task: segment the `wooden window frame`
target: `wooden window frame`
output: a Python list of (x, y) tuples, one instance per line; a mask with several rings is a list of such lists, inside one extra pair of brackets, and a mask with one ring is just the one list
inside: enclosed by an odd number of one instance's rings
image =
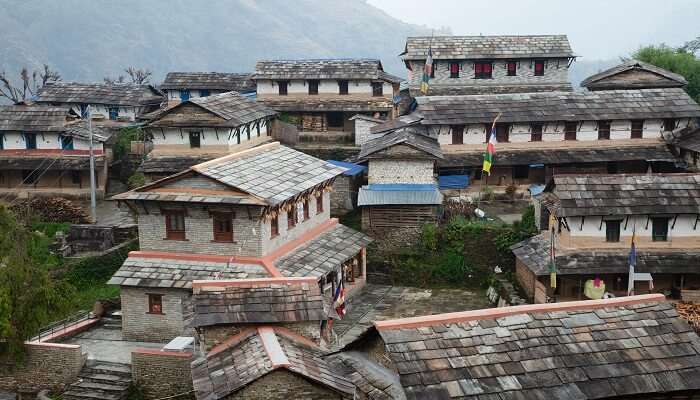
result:
[(199, 92), (199, 96), (202, 97), (207, 97), (211, 94), (209, 89), (200, 89)]
[(676, 118), (664, 118), (663, 121), (663, 131), (666, 132), (670, 132), (674, 130), (678, 121), (677, 120)]
[[(533, 66), (533, 75), (536, 76), (544, 76), (545, 74), (545, 64), (546, 66), (545, 60), (535, 60)], [(541, 65), (541, 68), (538, 73), (538, 65)]]
[(289, 81), (283, 80), (279, 81), (277, 81), (278, 89), (278, 95), (282, 96), (286, 96), (288, 95), (288, 91)]
[(108, 119), (110, 120), (114, 120), (114, 121), (118, 120), (119, 116), (119, 107), (117, 106), (113, 106), (108, 108)]
[[(668, 241), (668, 236), (669, 230), (668, 226), (669, 222), (669, 218), (665, 217), (651, 217), (652, 227), (652, 242), (664, 242)], [(662, 236), (657, 230), (657, 222), (660, 226), (662, 220), (665, 224), (665, 228)]]
[[(234, 243), (233, 226), (234, 214), (230, 212), (211, 212), (213, 237), (213, 242), (224, 243)], [(219, 223), (228, 224), (229, 232), (224, 231), (217, 229), (220, 227)]]
[(598, 121), (597, 124), (598, 136), (598, 140), (610, 140), (611, 122), (612, 121), (604, 120), (602, 121)]
[(452, 135), (451, 141), (452, 139), (451, 144), (456, 145), (458, 145), (463, 144), (464, 140), (464, 132), (465, 126), (463, 125), (452, 125), (450, 126), (451, 130), (451, 137)]
[(308, 94), (311, 95), (318, 95), (319, 93), (319, 80), (309, 80), (307, 81), (308, 87)]
[[(201, 148), (201, 144), (202, 132), (200, 131), (188, 131), (188, 136), (190, 148)], [(195, 147), (193, 144), (193, 139), (196, 135), (196, 140), (197, 144)]]
[(189, 100), (191, 97), (191, 93), (189, 89), (180, 89), (179, 92), (179, 97), (181, 102), (189, 101)]
[(67, 136), (61, 135), (59, 136), (60, 140), (61, 150), (74, 150), (74, 138), (71, 136)]
[(271, 228), (270, 229), (271, 235), (270, 233), (270, 238), (274, 238), (278, 236), (279, 236), (279, 219), (278, 215), (276, 215), (270, 219)]
[(72, 170), (71, 173), (71, 180), (72, 184), (81, 186), (82, 188), (82, 175), (80, 170)]
[(530, 141), (533, 142), (541, 142), (543, 139), (543, 130), (544, 124), (540, 123), (532, 123), (531, 126), (531, 136)]
[(317, 215), (323, 213), (324, 209), (323, 202), (323, 194), (320, 194), (320, 195), (316, 197), (316, 213)]
[[(496, 139), (497, 143), (508, 143), (510, 138), (509, 136), (511, 128), (511, 124), (496, 124)], [(503, 136), (499, 136), (499, 132), (503, 132)], [(505, 141), (500, 139), (505, 138)]]
[[(24, 134), (25, 144), (25, 148), (28, 150), (34, 150), (38, 148), (37, 139), (37, 134), (35, 133), (26, 133)], [(32, 144), (32, 146), (30, 146), (30, 141)], [(31, 140), (29, 139), (32, 138)]]
[[(174, 210), (163, 210), (162, 213), (164, 217), (165, 221), (165, 226), (166, 234), (165, 240), (169, 240), (186, 241), (186, 224), (185, 222), (186, 214), (184, 211)], [(176, 229), (171, 229), (171, 222), (173, 217), (182, 218), (182, 230)]]
[[(569, 141), (576, 141), (577, 139), (578, 122), (576, 121), (568, 121), (564, 123), (564, 140)], [(570, 129), (573, 125), (574, 129), (572, 130)], [(572, 137), (573, 134), (573, 139)]]
[(287, 213), (287, 229), (290, 230), (296, 226), (298, 222), (297, 220), (297, 216), (296, 203)]
[(310, 218), (310, 205), (308, 199), (305, 199), (303, 202), (303, 215), (304, 221), (308, 221)]
[(163, 310), (163, 295), (159, 294), (147, 293), (148, 303), (148, 310), (147, 314), (161, 315), (165, 314)]
[(337, 81), (339, 88), (339, 95), (348, 95), (349, 93), (349, 81), (347, 80), (339, 80)]
[(517, 76), (517, 62), (515, 61), (507, 61), (505, 65), (506, 69), (506, 75), (509, 76)]
[(371, 82), (372, 90), (372, 96), (375, 97), (383, 97), (383, 82)]
[(449, 65), (450, 78), (459, 78), (460, 76), (460, 63), (458, 62), (450, 62)]
[[(616, 243), (620, 242), (621, 228), (621, 220), (606, 220), (606, 243)], [(611, 229), (616, 228), (617, 229)]]
[(632, 120), (631, 123), (631, 127), (630, 138), (633, 139), (642, 139), (643, 137), (644, 120)]
[[(474, 61), (474, 79), (493, 79), (493, 61)], [(489, 69), (488, 73), (484, 70)], [(484, 68), (487, 66), (489, 68)]]

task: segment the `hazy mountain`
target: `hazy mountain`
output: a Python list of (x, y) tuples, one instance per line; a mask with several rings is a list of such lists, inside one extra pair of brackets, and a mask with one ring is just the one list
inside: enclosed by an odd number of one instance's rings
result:
[(0, 69), (13, 74), (24, 65), (37, 66), (47, 62), (60, 72), (66, 80), (101, 81), (105, 75), (116, 76), (129, 65), (153, 69), (155, 81), (161, 81), (167, 71), (252, 71), (256, 60), (265, 58), (368, 57), (381, 58), (387, 71), (405, 77), (405, 70), (397, 54), (403, 50), (406, 36), (430, 34), (430, 28), (404, 23), (361, 0), (205, 0), (133, 0), (107, 1), (81, 0), (0, 0), (0, 38)]

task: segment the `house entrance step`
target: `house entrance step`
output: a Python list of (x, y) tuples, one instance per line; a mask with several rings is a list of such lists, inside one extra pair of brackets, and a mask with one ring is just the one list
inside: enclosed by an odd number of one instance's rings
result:
[(131, 375), (131, 370), (130, 365), (97, 361), (88, 361), (81, 371), (77, 381), (68, 386), (62, 396), (64, 400), (125, 400), (128, 394), (128, 390), (132, 380)]

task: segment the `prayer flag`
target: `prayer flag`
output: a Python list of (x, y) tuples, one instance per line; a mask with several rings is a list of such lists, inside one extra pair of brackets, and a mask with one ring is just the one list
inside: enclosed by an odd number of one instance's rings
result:
[(496, 123), (500, 116), (500, 112), (494, 120), (487, 144), (487, 149), (485, 154), (484, 152), (484, 157), (483, 166), (482, 170), (488, 175), (490, 175), (491, 166), (492, 166), (495, 153), (496, 137)]
[(432, 48), (429, 46), (426, 62), (424, 68), (421, 85), (420, 90), (422, 94), (427, 94), (429, 87), (429, 81), (432, 74), (433, 68)]

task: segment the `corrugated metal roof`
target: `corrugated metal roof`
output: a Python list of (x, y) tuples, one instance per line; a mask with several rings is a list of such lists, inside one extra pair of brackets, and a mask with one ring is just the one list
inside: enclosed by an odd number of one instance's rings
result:
[(349, 176), (355, 176), (366, 171), (367, 167), (348, 162), (339, 161), (335, 160), (327, 160), (327, 162), (336, 166), (348, 169), (342, 175)]
[(387, 205), (442, 205), (443, 197), (435, 185), (430, 185), (434, 188), (430, 190), (372, 190), (367, 186), (360, 188), (358, 196), (358, 206)]
[(437, 186), (434, 184), (415, 184), (398, 183), (394, 184), (372, 184), (365, 186), (368, 190), (377, 191), (432, 191), (437, 189)]
[(445, 176), (439, 176), (438, 179), (440, 189), (461, 189), (465, 188), (469, 186), (469, 175), (447, 175)]

